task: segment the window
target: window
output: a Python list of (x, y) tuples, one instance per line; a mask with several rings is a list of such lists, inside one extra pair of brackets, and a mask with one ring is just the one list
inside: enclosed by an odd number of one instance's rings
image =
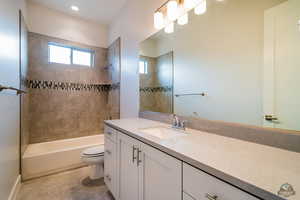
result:
[(146, 60), (140, 60), (139, 63), (139, 73), (142, 74), (147, 74), (148, 72), (148, 64)]
[(73, 64), (80, 65), (91, 66), (92, 64), (92, 57), (91, 52), (86, 51), (74, 50), (73, 51)]
[(52, 63), (70, 64), (71, 64), (71, 49), (69, 48), (53, 45), (49, 45), (49, 61)]
[(53, 43), (49, 43), (48, 45), (49, 53), (49, 62), (52, 63), (68, 64), (69, 65), (73, 64), (74, 65), (79, 65), (92, 67), (93, 66), (94, 58), (94, 52), (90, 50), (83, 49), (72, 47), (70, 47), (58, 44)]

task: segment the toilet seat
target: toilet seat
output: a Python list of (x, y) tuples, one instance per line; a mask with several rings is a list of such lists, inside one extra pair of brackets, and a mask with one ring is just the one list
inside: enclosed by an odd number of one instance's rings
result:
[(102, 146), (98, 146), (90, 148), (87, 149), (82, 152), (82, 156), (85, 157), (99, 157), (104, 155), (104, 145), (100, 145)]

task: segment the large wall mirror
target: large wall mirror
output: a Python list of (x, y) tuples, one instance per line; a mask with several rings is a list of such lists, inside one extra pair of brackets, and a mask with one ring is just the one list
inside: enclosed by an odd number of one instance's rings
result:
[(202, 15), (195, 15), (193, 11), (189, 11), (189, 23), (183, 26), (176, 25), (173, 33), (168, 34), (161, 30), (140, 44), (140, 110), (168, 113), (173, 113), (183, 116), (191, 116), (207, 119), (292, 130), (300, 130), (300, 0), (227, 0), (221, 1), (207, 0), (207, 12)]

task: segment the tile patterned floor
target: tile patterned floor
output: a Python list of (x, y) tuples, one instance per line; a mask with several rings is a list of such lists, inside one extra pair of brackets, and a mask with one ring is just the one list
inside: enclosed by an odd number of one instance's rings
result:
[(19, 194), (17, 200), (113, 200), (113, 198), (107, 189), (104, 183), (99, 186), (90, 187), (82, 186), (81, 181), (89, 175), (89, 168), (86, 167), (78, 169), (74, 170), (40, 178), (29, 181), (23, 183)]

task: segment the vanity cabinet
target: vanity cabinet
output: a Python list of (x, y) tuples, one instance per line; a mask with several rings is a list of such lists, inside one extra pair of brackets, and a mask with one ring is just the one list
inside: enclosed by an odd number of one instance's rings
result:
[(258, 200), (257, 198), (221, 180), (214, 177), (159, 150), (136, 139), (111, 128), (106, 125), (105, 132), (105, 175), (104, 179), (107, 186), (112, 193), (116, 200), (218, 200)]
[(192, 199), (197, 200), (218, 200), (216, 199), (225, 200), (229, 199), (232, 200), (259, 200), (251, 195), (243, 191), (208, 174), (189, 165), (184, 163), (183, 166), (183, 186), (184, 200), (188, 200)]
[[(131, 137), (116, 130), (112, 131), (116, 134), (117, 153), (116, 158), (116, 165), (110, 164), (113, 162), (106, 163), (105, 159), (105, 172), (115, 171), (116, 179), (115, 177), (116, 183), (111, 192), (117, 200), (164, 200), (168, 199), (177, 200), (182, 200), (182, 163), (181, 161), (139, 141)], [(110, 186), (107, 187), (111, 190)], [(109, 168), (115, 168), (113, 169), (107, 169)]]
[(104, 161), (105, 159), (104, 166), (104, 181), (108, 188), (114, 196), (117, 196), (117, 169), (116, 171), (117, 163), (117, 147), (116, 134), (115, 130), (107, 126), (106, 126), (104, 131), (105, 139), (105, 144)]

